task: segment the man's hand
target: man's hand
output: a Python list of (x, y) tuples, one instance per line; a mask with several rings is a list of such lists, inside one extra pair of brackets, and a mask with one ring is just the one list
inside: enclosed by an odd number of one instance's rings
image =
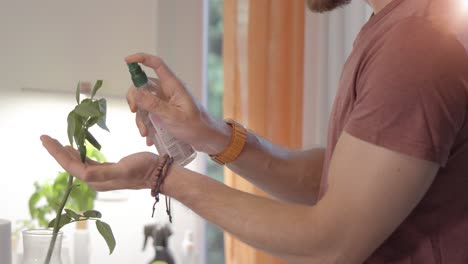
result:
[[(146, 137), (148, 146), (153, 144), (151, 137), (155, 131), (147, 120), (146, 116), (148, 112), (155, 116), (173, 136), (193, 146), (196, 150), (210, 154), (216, 154), (222, 152), (230, 142), (231, 136), (231, 128), (222, 121), (211, 118), (199, 102), (193, 97), (185, 86), (167, 66), (161, 58), (143, 53), (139, 53), (126, 57), (126, 63), (140, 63), (153, 69), (160, 79), (152, 79), (161, 89), (162, 94), (157, 97), (147, 91), (141, 90), (132, 86), (129, 90), (127, 98), (131, 111), (137, 113), (136, 122), (142, 136)], [(258, 187), (274, 196), (287, 201), (311, 204), (315, 203), (322, 170), (324, 149), (320, 148), (308, 151), (291, 151), (277, 146), (249, 131), (246, 144), (240, 156), (233, 162), (229, 163), (229, 168)]]
[(116, 163), (101, 163), (91, 160), (87, 160), (86, 165), (81, 162), (79, 153), (70, 146), (64, 147), (56, 140), (48, 136), (41, 136), (42, 144), (58, 163), (68, 172), (75, 177), (89, 184), (94, 189), (98, 191), (105, 191), (121, 189), (138, 189), (151, 188), (152, 183), (151, 178), (157, 165), (157, 155), (147, 152), (136, 153), (125, 157)]
[[(136, 118), (136, 122), (142, 136), (147, 137), (147, 144), (152, 146), (153, 142), (151, 136), (154, 130), (149, 123), (144, 121), (148, 112), (156, 117), (170, 133), (174, 137), (191, 145), (198, 151), (204, 152), (210, 154), (215, 154), (220, 152), (228, 145), (230, 138), (230, 128), (223, 122), (212, 119), (204, 108), (191, 94), (185, 86), (173, 73), (166, 65), (162, 59), (158, 57), (142, 53), (137, 53), (126, 58), (126, 63), (138, 62), (153, 69), (160, 79), (152, 79), (161, 89), (162, 94), (155, 96), (149, 92), (132, 86), (129, 90), (127, 98), (131, 111), (137, 113)], [(138, 108), (145, 110), (138, 112)]]

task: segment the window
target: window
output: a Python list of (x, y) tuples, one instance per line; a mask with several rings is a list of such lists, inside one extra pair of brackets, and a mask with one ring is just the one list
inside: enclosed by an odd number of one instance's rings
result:
[[(222, 17), (223, 5), (223, 0), (209, 0), (209, 12), (208, 35), (208, 56), (207, 61), (208, 65), (207, 100), (207, 107), (210, 114), (214, 117), (220, 119), (223, 117), (223, 74), (222, 51), (223, 29), (223, 21)], [(206, 244), (206, 264), (217, 264), (224, 263), (224, 240), (223, 231), (216, 226), (207, 222), (205, 230)], [(223, 181), (223, 168), (212, 161), (208, 160), (207, 172), (209, 176), (219, 181)]]
[[(67, 112), (57, 110), (70, 109), (74, 106), (74, 88), (78, 80), (93, 81), (97, 78), (103, 78), (107, 86), (101, 90), (99, 96), (108, 97), (108, 124), (112, 133), (96, 130), (96, 136), (103, 145), (103, 152), (110, 161), (115, 161), (128, 154), (143, 151), (155, 151), (153, 147), (147, 149), (134, 124), (134, 116), (128, 110), (124, 97), (131, 82), (122, 57), (138, 50), (157, 54), (165, 59), (172, 68), (189, 86), (196, 97), (200, 99), (203, 83), (207, 83), (206, 95), (209, 112), (215, 117), (222, 118), (223, 77), (222, 58), (222, 18), (223, 0), (180, 0), (160, 1), (142, 0), (127, 2), (104, 1), (96, 6), (92, 0), (77, 3), (59, 4), (45, 10), (41, 4), (35, 5), (12, 2), (0, 10), (0, 21), (7, 21), (8, 28), (0, 26), (1, 36), (9, 36), (7, 46), (0, 51), (9, 68), (0, 75), (0, 79), (4, 80), (0, 89), (0, 98), (4, 99), (0, 109), (0, 126), (7, 128), (3, 134), (5, 139), (17, 139), (17, 131), (28, 131), (20, 140), (6, 140), (1, 158), (8, 161), (4, 170), (8, 174), (22, 176), (12, 177), (7, 188), (0, 189), (0, 198), (14, 200), (18, 203), (2, 205), (0, 209), (8, 220), (28, 219), (27, 199), (31, 193), (34, 181), (53, 177), (60, 168), (55, 161), (46, 155), (38, 139), (40, 134), (49, 134), (56, 137), (63, 143), (67, 142), (65, 122)], [(154, 254), (149, 246), (145, 252), (140, 249), (143, 238), (142, 228), (147, 223), (167, 221), (162, 203), (158, 205), (161, 217), (152, 219), (148, 216), (153, 202), (147, 191), (126, 191), (126, 200), (110, 202), (103, 199), (97, 201), (97, 209), (101, 210), (110, 221), (117, 238), (118, 248), (113, 255), (108, 256), (105, 245), (97, 233), (92, 233), (92, 261), (99, 263), (128, 263), (132, 261), (142, 263), (149, 261)], [(173, 225), (174, 235), (170, 239), (171, 248), (177, 263), (181, 262), (183, 254), (181, 245), (186, 231), (193, 231), (196, 254), (196, 263), (224, 264), (224, 243), (223, 232), (216, 226), (207, 223), (175, 202), (173, 209), (179, 212)], [(205, 164), (201, 158), (189, 166), (196, 171), (204, 172), (206, 166), (208, 175), (218, 180), (223, 181), (223, 168), (210, 161)], [(81, 10), (89, 10), (89, 5), (93, 5), (93, 12), (88, 15), (84, 24)], [(133, 215), (129, 229), (129, 218), (122, 216), (122, 208)], [(31, 160), (31, 165), (18, 170), (23, 159)], [(102, 14), (112, 14), (113, 20), (102, 20)], [(91, 39), (100, 40), (92, 45), (81, 45)], [(204, 77), (205, 67), (200, 67), (206, 60), (209, 70)], [(88, 30), (89, 23), (96, 25), (98, 29)], [(204, 47), (209, 44), (209, 54), (205, 54)], [(36, 32), (50, 33), (50, 38)], [(71, 227), (64, 232), (73, 232)], [(146, 7), (135, 10), (135, 6)], [(17, 161), (13, 157), (24, 157)], [(26, 43), (24, 39), (35, 40)], [(43, 66), (45, 57), (48, 62)], [(154, 75), (147, 69), (148, 75)], [(71, 16), (69, 10), (75, 11)], [(201, 250), (206, 252), (202, 257)]]

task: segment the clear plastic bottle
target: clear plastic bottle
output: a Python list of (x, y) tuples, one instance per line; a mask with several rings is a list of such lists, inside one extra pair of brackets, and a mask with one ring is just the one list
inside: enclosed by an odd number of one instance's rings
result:
[[(178, 140), (171, 135), (161, 124), (156, 122), (156, 117), (149, 113), (145, 121), (146, 123), (150, 121), (156, 132), (153, 136), (153, 141), (157, 150), (160, 155), (167, 154), (174, 158), (174, 162), (182, 166), (185, 166), (195, 159), (196, 153), (192, 146), (188, 144)], [(128, 66), (132, 80), (135, 86), (140, 89), (146, 89), (156, 96), (161, 92), (161, 88), (152, 81), (148, 79), (145, 73), (137, 63), (129, 63)]]

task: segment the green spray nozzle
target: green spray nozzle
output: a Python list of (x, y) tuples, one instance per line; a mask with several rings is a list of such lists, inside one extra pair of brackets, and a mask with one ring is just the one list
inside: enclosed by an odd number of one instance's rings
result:
[(132, 81), (134, 85), (138, 88), (144, 86), (148, 81), (147, 75), (145, 73), (141, 68), (138, 63), (128, 63), (129, 73), (130, 71)]

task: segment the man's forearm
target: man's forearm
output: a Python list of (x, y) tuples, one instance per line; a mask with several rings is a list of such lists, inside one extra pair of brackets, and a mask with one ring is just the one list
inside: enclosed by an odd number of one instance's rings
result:
[[(256, 196), (233, 189), (200, 174), (178, 167), (173, 167), (163, 186), (163, 192), (168, 193), (198, 214), (251, 245), (275, 255), (286, 255), (302, 257), (312, 257), (317, 260), (324, 259), (332, 248), (326, 240), (325, 234), (321, 230), (313, 207), (302, 205), (295, 205)], [(312, 263), (327, 263), (318, 261)]]
[[(317, 148), (305, 151), (295, 151), (282, 148), (273, 144), (269, 141), (249, 131), (246, 144), (241, 154), (234, 162), (227, 164), (230, 169), (236, 173), (271, 195), (285, 201), (306, 204), (310, 205), (315, 203), (319, 189), (323, 164), (324, 152), (324, 148)], [(223, 132), (213, 139), (222, 145), (229, 141), (230, 135), (230, 128), (226, 125), (222, 128)]]

